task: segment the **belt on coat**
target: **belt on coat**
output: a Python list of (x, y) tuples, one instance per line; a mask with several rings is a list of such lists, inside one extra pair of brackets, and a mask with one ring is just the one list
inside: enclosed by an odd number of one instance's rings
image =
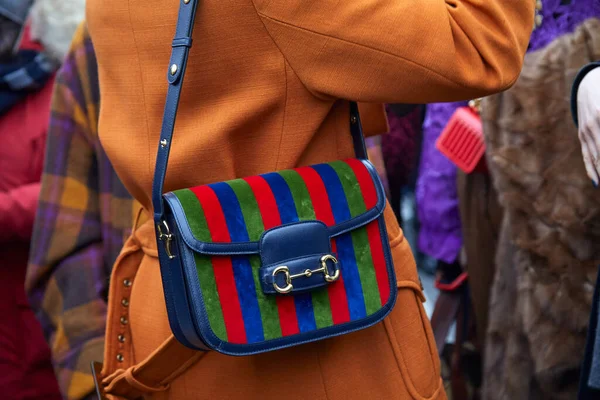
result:
[(205, 352), (189, 349), (181, 344), (171, 335), (152, 353), (139, 363), (133, 363), (133, 354), (129, 324), (128, 308), (132, 285), (142, 260), (144, 256), (157, 257), (153, 220), (146, 218), (145, 223), (140, 223), (146, 214), (140, 209), (132, 232), (115, 263), (111, 275), (108, 302), (108, 309), (104, 358), (104, 364), (94, 363), (92, 367), (98, 396), (102, 400), (139, 399), (146, 394), (168, 391), (170, 383), (205, 355)]

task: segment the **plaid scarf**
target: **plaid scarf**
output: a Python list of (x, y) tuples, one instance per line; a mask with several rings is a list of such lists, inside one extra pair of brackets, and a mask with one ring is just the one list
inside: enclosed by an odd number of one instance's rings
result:
[(11, 59), (8, 62), (0, 63), (0, 115), (4, 114), (13, 106), (23, 99), (29, 94), (42, 88), (59, 66), (54, 63), (42, 53), (31, 50), (21, 50)]

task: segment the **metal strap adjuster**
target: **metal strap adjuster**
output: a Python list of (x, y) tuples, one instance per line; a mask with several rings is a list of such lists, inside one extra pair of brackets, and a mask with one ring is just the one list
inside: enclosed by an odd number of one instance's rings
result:
[(172, 244), (173, 236), (167, 223), (164, 219), (158, 224), (156, 225), (157, 229), (159, 235), (158, 238), (164, 245), (165, 251), (170, 260), (176, 257), (173, 255), (171, 246)]

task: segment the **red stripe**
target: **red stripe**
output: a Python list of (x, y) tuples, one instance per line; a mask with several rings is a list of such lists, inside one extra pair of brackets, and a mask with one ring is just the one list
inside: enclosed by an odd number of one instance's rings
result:
[[(377, 220), (366, 225), (376, 277), (380, 294), (382, 305), (386, 304), (390, 295), (390, 288), (389, 277), (382, 244), (382, 240), (388, 240), (388, 238), (382, 238), (379, 223), (381, 223)], [(377, 204), (378, 198), (373, 179), (367, 169), (361, 161), (355, 159), (351, 159), (346, 161), (354, 172), (360, 186), (367, 209), (371, 209)]]
[[(328, 226), (333, 226), (335, 222), (328, 196), (325, 186), (319, 174), (312, 167), (303, 167), (296, 170), (304, 181), (309, 192), (315, 213), (316, 218)], [(336, 325), (350, 321), (350, 316), (347, 298), (342, 274), (338, 281), (328, 286), (328, 293), (329, 297), (333, 323)], [(332, 240), (332, 251), (336, 253), (336, 245), (335, 240)]]
[(345, 161), (353, 170), (361, 188), (361, 189), (367, 210), (372, 208), (376, 206), (378, 201), (377, 191), (376, 191), (373, 179), (364, 164), (360, 161), (356, 159), (349, 159)]
[[(266, 180), (258, 175), (252, 177), (244, 178), (251, 188), (257, 201), (262, 218), (265, 231), (281, 225), (281, 221), (276, 201), (271, 189)], [(300, 333), (294, 300), (293, 296), (277, 296), (276, 299), (281, 329), (283, 336), (288, 336)]]
[(390, 295), (390, 285), (388, 272), (383, 249), (382, 240), (389, 240), (386, 238), (381, 239), (379, 220), (375, 220), (367, 225), (367, 230), (376, 277), (380, 294), (381, 304), (385, 305), (389, 299)]
[[(234, 278), (233, 268), (230, 257), (218, 256), (212, 256), (212, 262), (219, 299), (221, 303), (225, 325), (229, 343), (245, 344), (247, 341), (240, 303)], [(196, 196), (201, 203), (204, 209), (209, 211), (205, 213), (208, 228), (211, 234), (213, 242), (231, 242), (225, 218), (219, 201), (213, 190), (207, 186), (201, 186), (190, 189)]]
[(260, 176), (254, 176), (252, 177), (244, 178), (251, 188), (254, 194), (260, 210), (262, 217), (264, 229), (267, 230), (275, 227), (281, 225), (281, 221), (276, 201), (272, 191), (266, 180)]

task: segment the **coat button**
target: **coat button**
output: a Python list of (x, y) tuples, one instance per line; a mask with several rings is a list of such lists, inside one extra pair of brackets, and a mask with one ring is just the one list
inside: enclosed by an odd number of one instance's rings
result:
[(120, 343), (124, 343), (126, 339), (124, 335), (120, 334), (117, 338)]
[(129, 302), (127, 298), (123, 298), (121, 302), (121, 303), (124, 307), (128, 307), (129, 306)]
[(116, 358), (118, 362), (123, 362), (124, 358), (122, 354), (118, 353), (120, 354), (117, 354)]
[(127, 287), (131, 287), (132, 285), (132, 281), (128, 279), (124, 279), (123, 282), (124, 286)]
[(129, 324), (128, 323), (128, 319), (126, 317), (122, 316), (120, 319), (120, 323), (123, 325)]

